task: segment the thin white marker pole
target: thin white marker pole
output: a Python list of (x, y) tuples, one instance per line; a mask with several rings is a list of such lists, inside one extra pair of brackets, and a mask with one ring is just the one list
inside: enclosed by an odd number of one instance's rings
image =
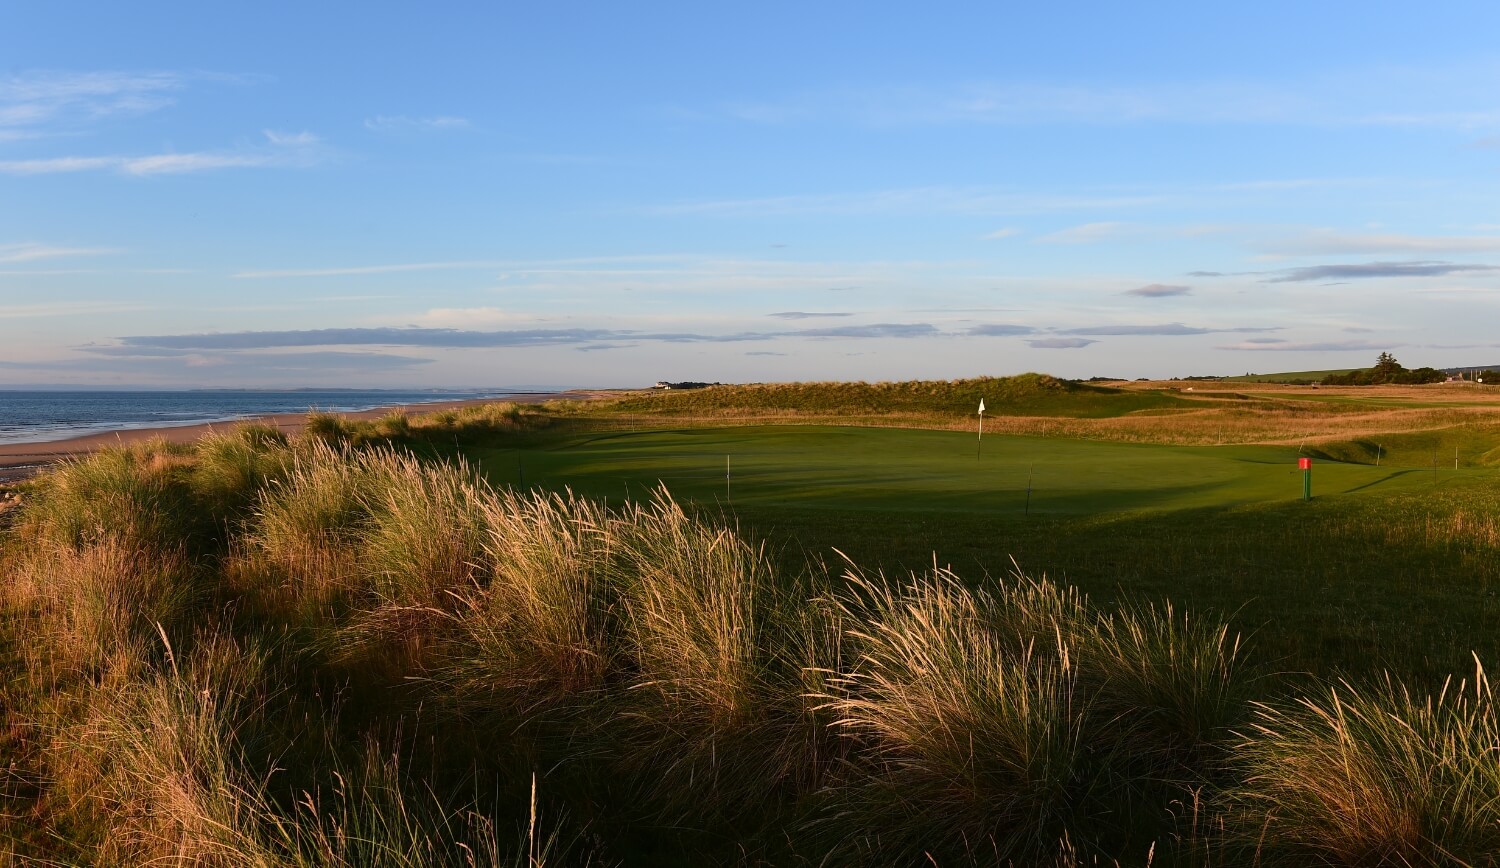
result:
[(730, 468), (730, 455), (726, 454), (726, 471), (725, 475), (726, 483), (726, 501), (730, 500), (730, 481), (731, 477)]
[(982, 441), (983, 415), (985, 411), (985, 406), (984, 401), (982, 398), (979, 403), (978, 412), (978, 440), (976, 450), (976, 460), (978, 460), (982, 451)]
[(1382, 458), (1383, 447), (1379, 444), (1377, 444), (1377, 456), (1376, 467), (1378, 468), (1380, 466), (1381, 456)]

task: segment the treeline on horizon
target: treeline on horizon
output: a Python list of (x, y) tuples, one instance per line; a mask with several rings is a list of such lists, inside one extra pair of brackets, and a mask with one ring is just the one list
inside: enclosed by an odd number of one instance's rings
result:
[(160, 442), (103, 451), (37, 479), (3, 537), (0, 604), (6, 857), (50, 863), (337, 866), (702, 864), (1331, 865), (1494, 864), (1500, 849), (1500, 721), (1482, 669), (1431, 692), (1393, 677), (1373, 682), (1286, 680), (1257, 664), (1226, 621), (1143, 599), (1104, 608), (1046, 577), (1015, 574), (976, 582), (944, 570), (888, 577), (851, 563), (780, 573), (763, 548), (675, 503), (666, 491), (616, 510), (569, 494), (495, 488), (461, 463), (431, 462), (324, 420), (296, 440), (254, 425), (181, 447)]
[(1321, 381), (1323, 385), (1350, 385), (1359, 386), (1392, 384), (1397, 385), (1416, 385), (1446, 381), (1448, 375), (1443, 371), (1428, 367), (1408, 369), (1403, 366), (1389, 352), (1382, 352), (1378, 357), (1375, 365), (1371, 368), (1352, 371), (1345, 374), (1330, 374)]

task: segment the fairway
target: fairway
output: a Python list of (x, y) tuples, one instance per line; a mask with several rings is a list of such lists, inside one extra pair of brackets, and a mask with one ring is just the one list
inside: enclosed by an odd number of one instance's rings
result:
[[(524, 448), (478, 448), (469, 452), (494, 482), (572, 490), (590, 496), (644, 498), (650, 489), (664, 483), (677, 498), (752, 507), (994, 514), (1084, 515), (1141, 510), (1173, 510), (1293, 501), (1303, 496), (1295, 446), (1167, 446), (1015, 436), (989, 436), (980, 447), (973, 434), (905, 429), (767, 426), (660, 430), (565, 437)], [(1439, 467), (1436, 474), (1426, 469), (1321, 461), (1313, 467), (1314, 498), (1413, 490), (1494, 477), (1494, 469)]]

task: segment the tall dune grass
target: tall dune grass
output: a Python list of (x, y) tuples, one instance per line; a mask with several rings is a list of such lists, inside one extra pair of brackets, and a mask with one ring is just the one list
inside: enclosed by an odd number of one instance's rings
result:
[(1477, 666), (1472, 680), (1446, 683), (1436, 696), (1418, 697), (1394, 680), (1358, 687), (1343, 683), (1294, 702), (1257, 704), (1254, 722), (1234, 750), (1243, 781), (1229, 793), (1237, 807), (1242, 845), (1265, 864), (1392, 865), (1494, 865), (1500, 858), (1500, 718), (1484, 671)]
[(840, 796), (853, 809), (839, 818), (843, 848), (870, 856), (891, 853), (910, 859), (939, 852), (961, 861), (997, 857), (1039, 859), (1066, 837), (1077, 851), (1093, 857), (1128, 844), (1139, 826), (1160, 822), (1152, 813), (1210, 777), (1202, 752), (1225, 738), (1242, 705), (1244, 677), (1236, 666), (1236, 648), (1223, 625), (1177, 621), (1170, 610), (1145, 607), (1107, 614), (1096, 610), (1074, 590), (1017, 574), (993, 592), (969, 587), (951, 572), (939, 570), (899, 587), (854, 571), (842, 605), (855, 658), (833, 681), (843, 692), (825, 694), (826, 706), (857, 745), (863, 768)]
[(106, 539), (78, 549), (42, 546), (13, 562), (0, 589), (0, 597), (6, 609), (25, 619), (26, 627), (19, 650), (33, 677), (52, 684), (61, 679), (96, 678), (111, 665), (140, 656), (142, 643), (152, 643), (163, 629), (176, 636), (190, 630), (195, 610), (204, 597), (203, 573), (195, 569), (180, 549), (148, 551), (132, 547), (117, 539)]
[(288, 439), (280, 430), (268, 425), (249, 424), (205, 436), (194, 447), (194, 461), (191, 470), (191, 483), (195, 491), (211, 511), (233, 521), (244, 521), (260, 492), (270, 481), (284, 475), (291, 457)]
[(183, 477), (192, 460), (187, 450), (171, 447), (163, 441), (151, 441), (126, 447), (104, 450), (86, 458), (67, 462), (45, 476), (23, 515), (27, 535), (59, 546), (80, 547), (110, 538), (130, 547), (146, 550), (179, 548), (200, 529), (202, 516), (192, 501), (192, 490)]
[[(894, 579), (861, 571), (780, 575), (764, 550), (723, 525), (695, 518), (666, 494), (616, 510), (572, 495), (494, 490), (462, 465), (425, 462), (387, 444), (247, 432), (226, 434), (193, 448), (108, 451), (58, 470), (5, 539), (0, 608), (0, 711), (42, 835), (66, 841), (65, 861), (93, 864), (317, 865), (542, 865), (657, 857), (675, 848), (687, 861), (843, 864), (1259, 864), (1487, 864), (1500, 849), (1500, 727), (1484, 675), (1419, 700), (1394, 680), (1251, 704), (1281, 689), (1246, 665), (1233, 630), (1221, 620), (1145, 601), (1100, 608), (1071, 587), (1020, 573), (973, 583), (945, 569)], [(590, 834), (530, 822), (557, 803)], [(549, 807), (523, 797), (535, 780)]]
[(255, 833), (254, 805), (240, 762), (243, 720), (254, 715), (257, 695), (265, 689), (262, 657), (256, 650), (214, 637), (201, 642), (191, 655), (179, 661), (168, 649), (166, 666), (150, 668), (140, 676), (86, 688), (82, 696), (84, 708), (77, 722), (61, 725), (52, 740), (49, 768), (55, 780), (53, 796), (81, 828), (92, 831), (94, 858), (105, 864), (142, 864), (150, 862), (223, 865), (270, 864)]
[(836, 725), (854, 739), (866, 767), (841, 786), (839, 802), (849, 807), (836, 820), (844, 837), (837, 846), (858, 853), (860, 859), (914, 863), (930, 852), (936, 859), (976, 860), (991, 856), (1035, 856), (1041, 848), (1051, 848), (1072, 823), (1089, 815), (1096, 776), (1089, 770), (1076, 673), (1064, 646), (1038, 653), (1033, 639), (999, 629), (999, 606), (992, 596), (966, 588), (951, 574), (941, 573), (898, 589), (857, 576), (854, 596), (845, 600), (850, 642), (856, 650), (850, 669), (833, 681), (844, 692), (826, 697)]
[(631, 669), (621, 701), (626, 770), (648, 781), (647, 792), (669, 819), (740, 814), (814, 782), (819, 774), (814, 703), (802, 696), (805, 649), (797, 644), (791, 614), (765, 554), (730, 531), (694, 521), (661, 490), (651, 503), (631, 505), (613, 524), (621, 545), (615, 556), (625, 654)]
[(551, 711), (571, 711), (597, 697), (608, 675), (618, 669), (617, 619), (609, 573), (614, 542), (609, 533), (610, 515), (598, 504), (564, 495), (502, 493), (482, 500), (484, 531), (483, 548), (489, 571), (489, 581), (460, 591), (453, 632), (435, 674), (453, 700), (467, 713), (512, 721)]

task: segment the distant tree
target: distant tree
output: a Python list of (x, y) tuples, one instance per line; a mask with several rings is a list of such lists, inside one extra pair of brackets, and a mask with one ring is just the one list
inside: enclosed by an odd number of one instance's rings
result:
[(1430, 367), (1421, 368), (1401, 371), (1391, 382), (1402, 384), (1426, 384), (1446, 381), (1448, 375), (1444, 372)]
[(1397, 381), (1404, 369), (1394, 356), (1388, 352), (1380, 352), (1375, 364), (1371, 370), (1372, 382), (1379, 384)]
[(1411, 370), (1405, 369), (1390, 352), (1381, 352), (1377, 358), (1375, 366), (1369, 369), (1360, 369), (1344, 374), (1336, 374), (1325, 377), (1322, 382), (1326, 385), (1423, 384), (1444, 381), (1447, 375), (1441, 371), (1428, 367)]

